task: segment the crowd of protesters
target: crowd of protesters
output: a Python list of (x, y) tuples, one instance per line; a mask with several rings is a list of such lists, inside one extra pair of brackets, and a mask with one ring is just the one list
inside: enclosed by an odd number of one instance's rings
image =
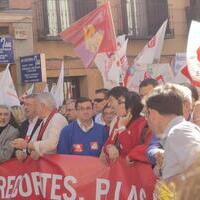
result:
[(37, 160), (44, 155), (53, 153), (100, 157), (100, 159), (108, 164), (114, 162), (120, 157), (125, 159), (128, 165), (132, 166), (137, 162), (142, 162), (151, 165), (156, 176), (167, 180), (185, 171), (198, 159), (200, 150), (200, 103), (197, 89), (189, 84), (172, 84), (168, 83), (159, 85), (157, 81), (153, 79), (146, 79), (139, 85), (139, 93), (133, 92), (122, 86), (115, 87), (110, 90), (104, 89), (97, 89), (93, 100), (86, 97), (82, 97), (78, 99), (71, 99), (67, 100), (61, 109), (57, 111), (54, 99), (50, 93), (40, 93), (28, 95), (23, 98), (22, 105), (18, 110), (22, 113), (25, 112), (26, 120), (14, 122), (13, 113), (15, 117), (17, 112), (5, 105), (0, 105), (0, 164), (14, 157), (23, 162), (29, 156), (33, 159)]

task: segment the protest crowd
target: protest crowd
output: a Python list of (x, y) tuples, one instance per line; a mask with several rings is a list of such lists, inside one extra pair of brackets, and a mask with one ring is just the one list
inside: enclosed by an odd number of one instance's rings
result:
[[(19, 99), (20, 105), (16, 106), (8, 105), (4, 91), (0, 91), (0, 97), (6, 103), (0, 104), (0, 198), (5, 199), (10, 199), (8, 193), (12, 190), (11, 197), (16, 195), (17, 183), (13, 188), (5, 183), (3, 177), (5, 172), (1, 170), (8, 162), (15, 162), (22, 166), (29, 162), (39, 163), (43, 159), (58, 155), (62, 162), (70, 163), (70, 159), (80, 159), (84, 156), (89, 163), (91, 158), (96, 158), (101, 165), (108, 169), (114, 169), (118, 162), (123, 162), (127, 170), (124, 176), (131, 176), (128, 170), (143, 165), (147, 167), (152, 178), (148, 185), (143, 186), (141, 177), (144, 172), (140, 170), (136, 175), (141, 181), (140, 187), (150, 187), (150, 197), (140, 190), (140, 198), (138, 192), (130, 192), (128, 199), (174, 199), (180, 200), (189, 199), (195, 200), (200, 198), (198, 192), (200, 187), (199, 174), (200, 152), (200, 109), (199, 88), (196, 80), (192, 81), (192, 72), (189, 81), (179, 83), (167, 80), (162, 75), (153, 77), (146, 73), (141, 76), (137, 86), (131, 82), (131, 67), (127, 68), (127, 62), (123, 60), (117, 85), (113, 83), (113, 87), (106, 87), (106, 80), (103, 88), (96, 88), (94, 98), (86, 96), (75, 99), (58, 99), (59, 93), (45, 92), (25, 92)], [(97, 66), (102, 57), (96, 53), (96, 58), (89, 56), (88, 60), (83, 59), (83, 63), (88, 66), (95, 60)], [(134, 65), (138, 68), (144, 56), (139, 55), (134, 61)], [(67, 36), (68, 29), (60, 34), (63, 40), (69, 40), (73, 35)], [(102, 39), (101, 32), (93, 38), (97, 40), (96, 45), (98, 46)], [(105, 199), (126, 199), (116, 192), (114, 197), (108, 197)], [(160, 37), (164, 26), (166, 30), (167, 20), (155, 36)], [(1, 85), (9, 70), (9, 66), (0, 78)], [(56, 168), (63, 169), (58, 159)], [(64, 194), (62, 199), (77, 199), (69, 198)], [(186, 188), (187, 183), (192, 184), (191, 188)], [(106, 73), (99, 68), (103, 77)], [(24, 174), (32, 174), (28, 169)], [(145, 46), (143, 53), (148, 52)], [(78, 171), (82, 166), (76, 166)], [(7, 186), (7, 192), (3, 192)], [(120, 49), (123, 45), (116, 47)], [(55, 195), (52, 199), (57, 199)], [(186, 66), (189, 70), (190, 65)], [(93, 46), (94, 50), (98, 48)], [(68, 189), (73, 194), (72, 190)]]
[(92, 100), (87, 97), (82, 97), (78, 99), (70, 99), (57, 111), (55, 101), (50, 93), (36, 93), (25, 96), (21, 102), (22, 104), (19, 110), (23, 109), (26, 117), (26, 121), (15, 122), (12, 112), (12, 108), (5, 105), (0, 105), (0, 130), (1, 128), (0, 143), (1, 148), (0, 155), (0, 162), (2, 163), (14, 157), (23, 163), (30, 156), (34, 161), (47, 154), (61, 154), (99, 157), (102, 162), (106, 164), (114, 163), (119, 157), (124, 158), (130, 167), (134, 166), (138, 162), (148, 163), (153, 170), (157, 179), (167, 180), (185, 172), (188, 169), (198, 160), (200, 149), (200, 129), (199, 125), (200, 113), (199, 109), (198, 92), (196, 88), (189, 84), (174, 84), (168, 83), (160, 85), (155, 79), (146, 79), (139, 85), (139, 93), (133, 92), (122, 86), (117, 86), (109, 90), (104, 88), (96, 90), (96, 97)]

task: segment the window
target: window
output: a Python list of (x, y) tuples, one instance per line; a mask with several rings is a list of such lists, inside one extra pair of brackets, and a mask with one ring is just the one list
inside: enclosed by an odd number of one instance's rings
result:
[[(43, 34), (43, 36), (48, 36), (52, 37), (58, 36), (58, 33), (62, 31), (68, 27), (74, 22), (91, 11), (92, 10), (96, 8), (96, 0), (84, 0), (84, 4), (82, 0), (43, 0), (41, 5), (41, 2), (39, 6), (40, 7), (42, 7), (42, 13), (36, 14), (37, 19), (39, 26), (40, 24), (39, 30), (40, 34)], [(42, 18), (42, 23), (41, 21)]]
[(0, 9), (4, 9), (9, 7), (9, 1), (7, 0), (0, 0)]
[(0, 26), (0, 35), (8, 35), (9, 33), (9, 26)]
[[(76, 99), (80, 97), (80, 84), (79, 77), (65, 77), (64, 80), (64, 95), (65, 99)], [(50, 91), (53, 85), (54, 86), (55, 86), (57, 82), (58, 78), (52, 78), (48, 77), (47, 81), (49, 89)]]
[[(162, 24), (168, 17), (168, 4), (167, 0), (125, 0), (127, 1), (122, 0), (123, 18), (124, 18), (123, 23), (124, 32), (129, 35), (134, 37), (135, 38), (141, 39), (148, 38), (154, 35)], [(167, 31), (168, 34), (170, 31), (168, 26)]]
[(186, 8), (186, 12), (188, 27), (190, 27), (191, 20), (195, 20), (200, 21), (200, 11), (199, 13), (200, 7), (200, 1), (198, 0), (190, 0), (190, 6)]

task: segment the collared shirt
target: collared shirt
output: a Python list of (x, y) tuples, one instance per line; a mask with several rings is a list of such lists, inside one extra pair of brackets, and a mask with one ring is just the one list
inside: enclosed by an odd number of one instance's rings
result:
[(162, 144), (163, 148), (166, 142), (167, 137), (169, 134), (170, 129), (180, 123), (185, 121), (185, 118), (182, 116), (178, 116), (176, 117), (169, 122), (169, 123), (165, 129), (162, 135), (162, 139), (160, 140), (161, 146)]
[(37, 138), (41, 128), (42, 124), (44, 124), (47, 119), (47, 117), (43, 119), (43, 120), (40, 125), (37, 129), (30, 141), (31, 143), (32, 141), (35, 148), (35, 151), (41, 155), (46, 154), (52, 153), (56, 153), (56, 151), (57, 145), (61, 130), (67, 125), (68, 125), (68, 123), (64, 116), (59, 113), (55, 113), (54, 115), (49, 122), (46, 128), (42, 137), (41, 141), (37, 141)]
[(171, 121), (168, 125), (164, 132), (164, 138), (161, 143), (162, 143), (165, 151), (164, 154), (163, 174), (162, 178), (166, 179), (179, 174), (183, 172), (189, 167), (191, 166), (196, 159), (198, 159), (200, 151), (200, 128), (194, 124), (185, 120), (182, 116), (178, 116), (172, 120)]
[(84, 124), (81, 123), (80, 120), (77, 120), (77, 122), (82, 131), (86, 133), (87, 132), (91, 129), (93, 128), (94, 124), (93, 119), (90, 126), (89, 127), (85, 127)]
[(30, 138), (28, 137), (30, 137), (33, 130), (38, 119), (38, 117), (36, 117), (32, 120), (29, 120), (29, 124), (28, 129), (26, 135), (26, 137)]
[(86, 133), (84, 132), (78, 123), (78, 121), (74, 121), (64, 128), (61, 133), (57, 149), (57, 152), (60, 154), (83, 155), (81, 156), (94, 156), (98, 157), (100, 155), (102, 147), (107, 139), (108, 135), (105, 129), (105, 127), (94, 122), (93, 124), (93, 128), (92, 128)]
[(96, 115), (95, 118), (95, 122), (104, 126), (106, 125), (106, 124), (102, 117), (102, 113), (100, 113)]

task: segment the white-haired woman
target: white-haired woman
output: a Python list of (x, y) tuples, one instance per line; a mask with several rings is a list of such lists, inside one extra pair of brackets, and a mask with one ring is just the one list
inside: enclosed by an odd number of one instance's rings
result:
[(14, 148), (11, 145), (11, 141), (19, 137), (19, 133), (18, 129), (14, 128), (15, 127), (11, 125), (11, 113), (9, 109), (10, 108), (5, 105), (0, 105), (0, 163), (4, 162), (4, 161), (8, 160), (12, 157), (14, 152)]

